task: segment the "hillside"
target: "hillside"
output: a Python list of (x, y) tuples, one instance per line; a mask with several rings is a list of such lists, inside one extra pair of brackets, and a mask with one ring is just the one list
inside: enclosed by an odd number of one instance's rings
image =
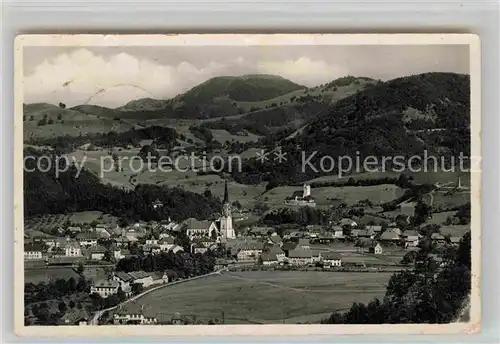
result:
[(297, 90), (275, 98), (259, 102), (237, 102), (238, 107), (246, 111), (238, 116), (231, 116), (215, 121), (206, 122), (201, 125), (206, 128), (214, 130), (222, 129), (235, 134), (239, 132), (246, 131), (259, 135), (266, 135), (284, 129), (296, 129), (302, 126), (305, 122), (310, 120), (316, 116), (327, 111), (332, 104), (339, 100), (352, 95), (368, 87), (372, 87), (378, 82), (368, 78), (359, 78), (351, 77), (340, 78), (329, 83), (310, 88)]
[[(302, 181), (322, 175), (312, 169), (302, 172), (301, 153), (315, 154), (310, 163), (317, 167), (322, 156), (337, 157), (347, 155), (353, 158), (358, 155), (362, 158), (368, 156), (401, 156), (422, 155), (425, 150), (438, 156), (458, 156), (461, 152), (470, 153), (470, 82), (468, 76), (449, 73), (428, 73), (395, 79), (384, 83), (378, 83), (328, 105), (328, 108), (312, 118), (296, 135), (279, 136), (265, 143), (270, 147), (280, 146), (287, 154), (288, 160), (286, 166), (278, 166), (271, 162), (267, 164), (258, 164), (253, 161), (247, 161), (241, 173), (233, 173), (239, 183), (257, 183), (263, 181), (273, 181), (276, 185)], [(337, 167), (328, 173), (336, 173)]]
[[(209, 217), (220, 211), (220, 201), (216, 198), (190, 192), (182, 189), (163, 187), (155, 185), (139, 185), (132, 191), (127, 191), (101, 183), (100, 179), (84, 167), (76, 179), (77, 169), (73, 166), (56, 176), (54, 165), (45, 174), (36, 168), (36, 161), (29, 159), (26, 167), (33, 170), (33, 172), (24, 171), (24, 206), (26, 218), (40, 214), (55, 214), (82, 211), (98, 210), (121, 217), (149, 220), (159, 220), (171, 217), (177, 220), (183, 220), (190, 217), (202, 219)], [(157, 212), (151, 205), (157, 199), (162, 200), (164, 204), (163, 208)], [(23, 154), (38, 157), (41, 153), (31, 149), (25, 149)]]

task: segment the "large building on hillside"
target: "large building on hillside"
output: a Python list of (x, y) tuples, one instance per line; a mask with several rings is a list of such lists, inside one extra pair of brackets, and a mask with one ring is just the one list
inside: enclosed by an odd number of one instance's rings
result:
[(284, 203), (288, 205), (301, 206), (306, 206), (315, 207), (316, 203), (314, 199), (311, 194), (311, 188), (309, 184), (305, 183), (303, 186), (303, 190), (301, 191), (295, 191), (291, 197), (287, 197), (284, 202)]

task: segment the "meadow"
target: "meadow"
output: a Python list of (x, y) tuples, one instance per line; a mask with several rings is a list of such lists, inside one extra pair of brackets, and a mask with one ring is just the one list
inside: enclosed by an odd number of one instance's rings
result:
[(385, 293), (387, 283), (392, 273), (382, 272), (377, 273), (365, 272), (327, 272), (305, 271), (248, 271), (244, 272), (228, 272), (166, 287), (152, 292), (138, 299), (138, 303), (152, 305), (157, 313), (159, 321), (168, 321), (176, 311), (185, 316), (194, 316), (205, 323), (210, 319), (224, 317), (225, 324), (252, 323), (278, 323), (315, 322), (327, 317), (334, 311), (347, 309), (355, 302), (368, 302), (377, 297), (381, 298)]

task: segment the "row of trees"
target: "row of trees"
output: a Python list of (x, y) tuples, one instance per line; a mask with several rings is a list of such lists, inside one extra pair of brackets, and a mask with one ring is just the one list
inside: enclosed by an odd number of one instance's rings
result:
[(171, 279), (192, 277), (209, 273), (214, 270), (215, 262), (215, 255), (208, 253), (203, 254), (197, 253), (197, 254), (181, 252), (176, 253), (170, 252), (164, 252), (154, 255), (146, 255), (121, 259), (116, 266), (116, 270), (127, 272), (142, 270), (148, 272), (160, 271), (163, 272), (167, 271)]
[(422, 249), (417, 253), (411, 268), (394, 274), (390, 279), (385, 296), (382, 300), (376, 299), (366, 305), (361, 303), (354, 303), (347, 313), (334, 312), (328, 319), (324, 319), (322, 323), (331, 324), (372, 324), (395, 323), (448, 323), (459, 320), (464, 311), (471, 288), (471, 254), (470, 231), (462, 239), (458, 248), (442, 256), (442, 263), (439, 263), (430, 256), (430, 250)]
[(52, 299), (58, 299), (76, 293), (88, 293), (90, 290), (90, 282), (83, 277), (77, 278), (72, 277), (68, 279), (58, 279), (47, 283), (41, 282), (37, 284), (31, 283), (25, 283), (24, 290), (24, 296), (25, 304), (40, 302)]

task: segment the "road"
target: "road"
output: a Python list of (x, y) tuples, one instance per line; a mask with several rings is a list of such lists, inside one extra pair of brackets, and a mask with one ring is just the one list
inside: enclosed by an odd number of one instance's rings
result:
[(93, 318), (89, 321), (89, 325), (98, 325), (99, 320), (103, 313), (113, 310), (121, 306), (138, 299), (143, 296), (153, 291), (170, 286), (186, 282), (205, 277), (212, 275), (220, 274), (222, 270), (218, 270), (220, 271), (210, 273), (189, 278), (168, 283), (159, 285), (159, 286), (149, 289), (139, 294), (134, 296), (115, 306), (98, 311), (94, 314)]

